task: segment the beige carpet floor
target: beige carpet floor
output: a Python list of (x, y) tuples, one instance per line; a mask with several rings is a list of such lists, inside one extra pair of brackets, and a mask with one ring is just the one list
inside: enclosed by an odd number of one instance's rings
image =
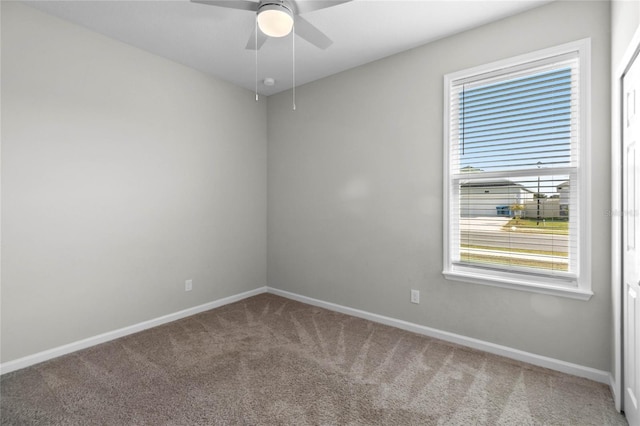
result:
[(625, 425), (624, 417), (617, 413), (607, 386), (319, 308), (269, 294), (264, 294), (8, 374), (0, 379), (0, 416), (2, 425), (600, 425)]

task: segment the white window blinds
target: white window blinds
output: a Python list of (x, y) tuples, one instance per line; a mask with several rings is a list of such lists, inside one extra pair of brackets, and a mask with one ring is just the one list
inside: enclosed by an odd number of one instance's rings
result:
[(579, 268), (579, 229), (580, 105), (580, 59), (577, 51), (450, 80), (448, 105), (449, 211), (449, 264), (485, 269), (552, 277), (569, 282), (575, 281)]

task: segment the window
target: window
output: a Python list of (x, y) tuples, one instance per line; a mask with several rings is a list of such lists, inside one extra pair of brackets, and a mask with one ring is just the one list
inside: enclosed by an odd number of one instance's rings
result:
[(585, 299), (591, 296), (589, 265), (589, 216), (588, 189), (590, 185), (588, 169), (589, 137), (589, 55), (590, 43), (587, 39), (508, 60), (451, 74), (445, 76), (444, 276), (451, 279)]

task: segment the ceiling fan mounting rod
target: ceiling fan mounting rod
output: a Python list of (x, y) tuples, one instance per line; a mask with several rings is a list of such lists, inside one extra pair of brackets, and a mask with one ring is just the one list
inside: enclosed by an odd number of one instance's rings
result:
[(286, 3), (282, 0), (262, 0), (259, 5), (257, 10), (258, 14), (262, 8), (266, 6), (273, 6), (280, 7), (287, 10), (288, 11), (293, 14), (294, 13), (293, 8)]

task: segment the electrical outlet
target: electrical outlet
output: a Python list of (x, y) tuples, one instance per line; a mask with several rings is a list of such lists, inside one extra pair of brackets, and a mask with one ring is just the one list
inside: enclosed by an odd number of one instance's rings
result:
[(420, 294), (419, 290), (416, 290), (412, 289), (411, 292), (411, 297), (410, 299), (411, 303), (419, 304), (420, 302)]
[(185, 291), (191, 291), (192, 289), (192, 280), (190, 279), (185, 281)]

